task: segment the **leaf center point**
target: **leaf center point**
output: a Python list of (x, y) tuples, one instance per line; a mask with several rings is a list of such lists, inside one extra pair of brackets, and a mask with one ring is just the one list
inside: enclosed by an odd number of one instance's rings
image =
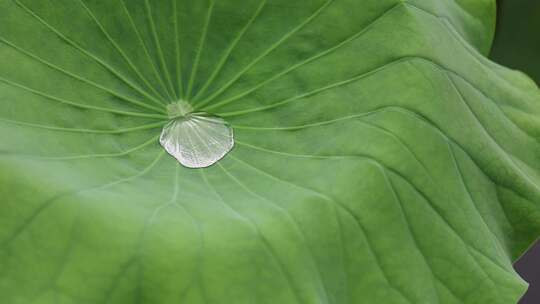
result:
[(183, 100), (179, 100), (179, 101), (167, 105), (167, 109), (168, 115), (170, 119), (174, 119), (180, 117), (184, 117), (191, 113), (193, 110), (193, 108), (188, 102)]

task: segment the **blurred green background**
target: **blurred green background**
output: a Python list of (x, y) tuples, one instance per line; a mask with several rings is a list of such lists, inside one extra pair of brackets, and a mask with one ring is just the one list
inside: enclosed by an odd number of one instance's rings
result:
[(494, 44), (492, 50), (491, 59), (505, 66), (524, 72), (534, 79), (540, 85), (540, 0), (498, 0), (498, 12), (497, 29)]

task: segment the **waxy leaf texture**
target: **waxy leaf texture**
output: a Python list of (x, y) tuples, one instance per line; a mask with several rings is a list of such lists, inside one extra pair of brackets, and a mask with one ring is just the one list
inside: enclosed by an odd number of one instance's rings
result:
[[(13, 304), (364, 304), (514, 304), (527, 288), (511, 265), (540, 235), (540, 90), (527, 76), (486, 60), (495, 29), (495, 0), (0, 0), (0, 303)], [(187, 101), (192, 109), (224, 120), (234, 133), (234, 148), (214, 165), (199, 170), (184, 167), (159, 144), (160, 132), (169, 124), (168, 105)]]

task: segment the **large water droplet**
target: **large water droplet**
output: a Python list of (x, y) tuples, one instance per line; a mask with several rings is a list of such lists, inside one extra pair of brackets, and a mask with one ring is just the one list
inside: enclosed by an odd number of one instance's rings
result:
[(177, 159), (183, 166), (191, 168), (204, 168), (214, 164), (225, 156), (234, 146), (233, 130), (229, 124), (221, 118), (203, 113), (188, 113), (191, 109), (185, 102), (180, 102), (169, 106), (169, 113), (171, 120), (163, 129), (160, 138), (160, 143), (168, 153)]

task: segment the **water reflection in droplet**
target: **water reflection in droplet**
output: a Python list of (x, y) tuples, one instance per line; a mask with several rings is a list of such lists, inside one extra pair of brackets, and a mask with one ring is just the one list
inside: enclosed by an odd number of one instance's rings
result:
[(191, 107), (184, 102), (180, 102), (168, 106), (170, 121), (163, 129), (160, 138), (160, 143), (168, 153), (177, 159), (183, 166), (191, 168), (204, 168), (214, 164), (225, 156), (234, 146), (234, 139), (232, 127), (222, 118), (204, 113), (189, 113)]

